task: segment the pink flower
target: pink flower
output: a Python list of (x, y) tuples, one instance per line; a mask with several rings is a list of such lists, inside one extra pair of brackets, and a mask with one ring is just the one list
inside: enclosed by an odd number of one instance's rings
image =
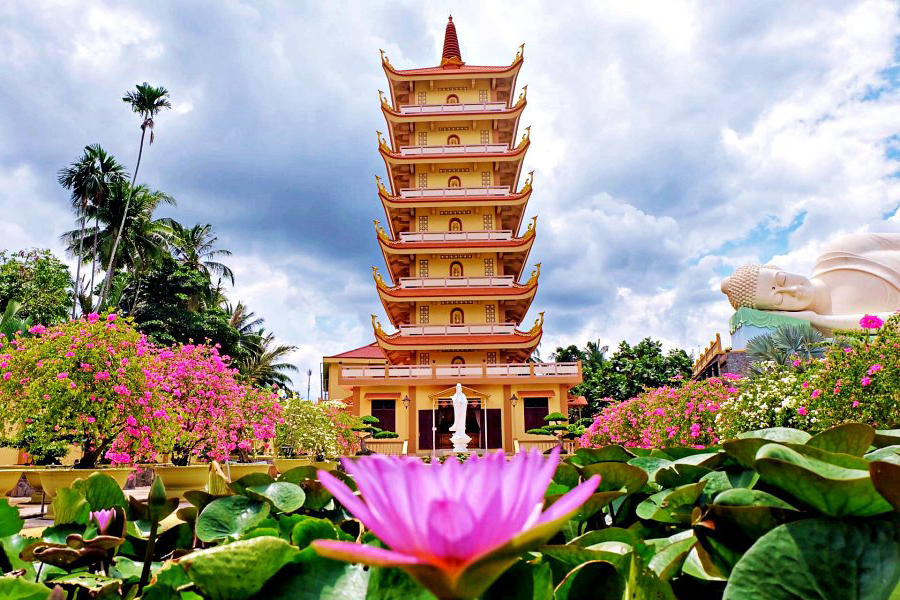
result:
[(871, 382), (872, 381), (870, 377), (866, 376), (864, 376), (860, 381), (861, 386), (864, 387), (868, 386)]
[(860, 319), (859, 323), (862, 328), (867, 329), (878, 329), (882, 327), (884, 323), (882, 319), (875, 315), (866, 314)]
[(472, 598), (480, 596), (489, 585), (517, 560), (521, 553), (546, 542), (587, 499), (597, 487), (600, 478), (595, 475), (560, 498), (542, 513), (543, 499), (559, 461), (559, 450), (555, 448), (546, 458), (538, 452), (520, 453), (508, 461), (502, 452), (471, 458), (462, 464), (455, 460), (427, 465), (415, 457), (375, 455), (343, 461), (346, 470), (354, 476), (362, 496), (358, 497), (341, 481), (323, 470), (318, 472), (319, 480), (345, 507), (365, 524), (390, 550), (367, 545), (331, 540), (316, 540), (312, 545), (319, 554), (329, 558), (372, 565), (400, 567), (440, 598)]
[(59, 380), (63, 380), (69, 377), (67, 372), (61, 372), (57, 374), (57, 379)]
[(90, 324), (92, 324), (96, 323), (99, 319), (100, 315), (97, 313), (91, 313), (87, 315), (87, 319)]
[(881, 364), (873, 364), (868, 370), (868, 375), (873, 375), (878, 372), (882, 370), (882, 368), (883, 368)]
[(797, 411), (799, 415), (804, 416), (809, 413), (805, 406), (800, 406)]
[(793, 366), (796, 367), (800, 367), (802, 363), (801, 362), (799, 359), (795, 359), (792, 363)]
[(5, 380), (9, 380), (11, 377), (11, 373), (9, 372), (5, 372), (3, 375), (3, 379)]
[(102, 510), (94, 511), (90, 512), (90, 519), (96, 523), (100, 534), (104, 534), (108, 529), (115, 515), (115, 509), (104, 509)]
[(852, 407), (855, 408), (859, 406), (859, 401), (854, 400), (852, 403)]
[(38, 324), (28, 329), (29, 333), (36, 335), (43, 334), (46, 330), (46, 328), (42, 325)]
[(117, 315), (115, 314), (109, 314), (107, 317), (107, 322), (111, 323), (115, 321), (117, 319)]
[[(816, 398), (822, 394), (822, 390), (818, 389), (816, 389), (812, 392), (811, 396), (812, 398)], [(802, 413), (800, 414), (804, 414), (806, 413)]]

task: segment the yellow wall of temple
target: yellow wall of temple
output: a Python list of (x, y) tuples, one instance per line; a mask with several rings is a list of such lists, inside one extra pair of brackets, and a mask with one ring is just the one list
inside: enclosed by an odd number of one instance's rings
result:
[(417, 146), (468, 145), (494, 143), (496, 138), (490, 120), (470, 121), (457, 121), (433, 123), (427, 122), (416, 122), (413, 137), (413, 144)]
[[(437, 104), (491, 102), (495, 96), (494, 91), (490, 89), (490, 78), (474, 79), (474, 88), (472, 79), (458, 80), (420, 81), (415, 82), (413, 100), (417, 104)], [(451, 95), (456, 97), (455, 103)]]
[(439, 232), (452, 230), (455, 220), (462, 231), (495, 230), (499, 228), (499, 220), (494, 209), (480, 207), (462, 207), (452, 210), (444, 210), (436, 208), (421, 208), (417, 209), (413, 218), (413, 231), (423, 231), (422, 226), (427, 227), (426, 231)]
[[(433, 169), (428, 165), (420, 164), (416, 166), (416, 172), (414, 176), (415, 187), (439, 188), (460, 187), (480, 187), (486, 185), (494, 185), (499, 178), (491, 163), (478, 162), (480, 163), (467, 163), (463, 165), (441, 166), (435, 165)], [(457, 178), (460, 184), (456, 185), (455, 180), (451, 181), (452, 178)]]
[[(494, 271), (493, 276), (500, 276), (498, 259), (495, 253), (479, 253), (461, 254), (439, 255), (434, 254), (426, 255), (414, 255), (412, 265), (414, 265), (412, 277), (422, 277), (421, 269), (426, 268), (420, 261), (427, 261), (427, 276), (432, 278), (457, 276), (459, 275), (451, 275), (451, 267), (457, 262), (462, 268), (462, 277), (479, 277), (487, 275), (486, 271), (492, 263)], [(485, 259), (489, 259), (493, 262), (486, 265)], [(442, 256), (452, 256), (452, 258), (442, 258)]]
[[(451, 314), (455, 311), (461, 311), (463, 318), (462, 324), (479, 324), (487, 322), (488, 311), (493, 310), (495, 317), (494, 323), (499, 322), (496, 317), (499, 313), (498, 301), (480, 301), (474, 300), (469, 303), (445, 301), (435, 301), (417, 302), (413, 315), (412, 323), (421, 324), (420, 318), (422, 313), (421, 307), (427, 307), (428, 324), (435, 325), (451, 324)], [(488, 310), (488, 306), (493, 307)]]

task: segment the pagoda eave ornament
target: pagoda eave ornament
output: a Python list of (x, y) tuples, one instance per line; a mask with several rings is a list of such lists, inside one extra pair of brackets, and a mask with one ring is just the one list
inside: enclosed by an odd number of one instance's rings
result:
[(390, 239), (389, 237), (381, 225), (379, 219), (374, 219), (373, 221), (378, 238), (387, 241)]
[(519, 49), (514, 59), (511, 64), (512, 65), (513, 65), (522, 60), (523, 60), (525, 43), (522, 43), (519, 47)]
[(382, 337), (387, 337), (380, 323), (377, 318), (377, 315), (373, 314), (372, 313), (371, 318), (373, 329), (376, 335)]
[(531, 191), (534, 175), (534, 170), (528, 172), (528, 176), (525, 181), (522, 188), (519, 193), (519, 195), (523, 195), (526, 193)]
[(544, 310), (539, 313), (539, 318), (536, 319), (534, 324), (530, 331), (529, 330), (529, 335), (534, 335), (538, 334), (541, 330), (544, 322)]
[(530, 125), (525, 128), (525, 132), (522, 136), (522, 138), (516, 148), (518, 149), (522, 147), (529, 142), (530, 138), (530, 130), (531, 126)]
[(526, 286), (530, 286), (534, 284), (538, 281), (540, 274), (541, 267), (541, 263), (539, 262), (535, 264), (535, 268), (532, 272), (529, 279), (526, 284)]
[(389, 287), (383, 279), (382, 275), (378, 272), (378, 268), (375, 266), (373, 266), (372, 269), (374, 279), (377, 287), (381, 289), (386, 289)]

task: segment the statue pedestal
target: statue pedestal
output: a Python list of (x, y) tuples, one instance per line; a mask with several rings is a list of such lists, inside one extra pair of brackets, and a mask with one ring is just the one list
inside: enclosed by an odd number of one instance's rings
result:
[(463, 432), (457, 432), (449, 439), (453, 444), (453, 452), (459, 453), (468, 451), (467, 445), (471, 441), (471, 437), (467, 435)]
[(748, 341), (755, 337), (772, 333), (781, 325), (794, 325), (809, 328), (810, 324), (808, 320), (794, 318), (779, 314), (742, 307), (732, 316), (729, 323), (731, 336), (731, 345), (733, 350), (745, 350)]

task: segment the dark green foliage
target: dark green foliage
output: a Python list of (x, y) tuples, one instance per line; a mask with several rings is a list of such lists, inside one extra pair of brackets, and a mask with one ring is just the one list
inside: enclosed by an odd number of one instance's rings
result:
[(26, 251), (10, 252), (6, 250), (0, 250), (0, 315), (4, 312), (11, 300), (21, 304), (15, 315), (16, 318), (46, 325), (54, 324), (66, 319), (72, 303), (72, 282), (69, 268), (48, 249), (31, 249)]

